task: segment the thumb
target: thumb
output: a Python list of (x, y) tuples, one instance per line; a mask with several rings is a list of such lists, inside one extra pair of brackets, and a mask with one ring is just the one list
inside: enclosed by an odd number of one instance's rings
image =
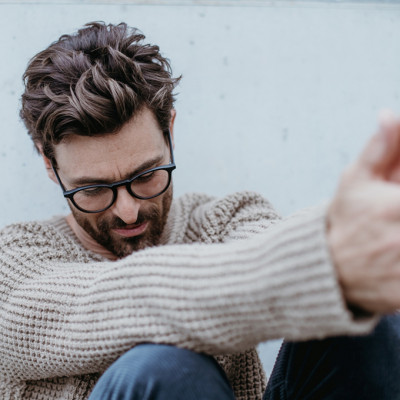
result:
[(370, 139), (355, 164), (353, 171), (360, 178), (371, 178), (386, 179), (392, 174), (394, 169), (399, 167), (400, 157), (400, 134), (399, 123), (395, 117), (391, 112), (385, 111), (380, 114), (379, 121), (379, 128), (377, 133)]

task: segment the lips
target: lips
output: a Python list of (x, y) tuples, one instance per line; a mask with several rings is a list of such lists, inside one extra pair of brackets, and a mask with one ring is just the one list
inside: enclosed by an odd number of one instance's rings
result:
[(127, 225), (125, 227), (121, 228), (116, 228), (112, 229), (113, 231), (114, 232), (121, 236), (128, 238), (138, 236), (144, 233), (148, 225), (148, 222), (142, 222), (144, 223)]

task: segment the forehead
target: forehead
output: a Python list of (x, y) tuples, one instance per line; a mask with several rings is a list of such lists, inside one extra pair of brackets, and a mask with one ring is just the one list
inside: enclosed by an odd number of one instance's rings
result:
[(118, 179), (125, 174), (130, 172), (142, 163), (163, 153), (166, 147), (163, 134), (151, 110), (145, 109), (124, 125), (117, 133), (92, 137), (73, 135), (65, 141), (55, 146), (55, 156), (59, 169), (72, 177), (76, 177), (80, 175), (89, 173), (94, 176), (100, 176)]

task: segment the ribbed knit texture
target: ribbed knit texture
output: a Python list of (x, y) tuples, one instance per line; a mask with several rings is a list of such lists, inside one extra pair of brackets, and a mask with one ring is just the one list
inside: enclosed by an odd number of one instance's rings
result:
[(137, 252), (121, 260), (112, 262), (84, 249), (62, 217), (47, 221), (11, 225), (0, 232), (0, 399), (86, 399), (101, 373), (122, 354), (138, 343), (147, 342), (171, 344), (214, 355), (226, 371), (238, 400), (261, 399), (266, 384), (261, 364), (254, 347), (261, 341), (283, 337), (294, 341), (343, 334), (360, 334), (369, 332), (377, 318), (357, 318), (347, 309), (343, 301), (325, 243), (325, 220), (323, 208), (309, 211), (281, 220), (268, 202), (256, 194), (245, 192), (231, 195), (219, 200), (196, 194), (187, 195), (174, 202), (162, 238), (162, 245)]

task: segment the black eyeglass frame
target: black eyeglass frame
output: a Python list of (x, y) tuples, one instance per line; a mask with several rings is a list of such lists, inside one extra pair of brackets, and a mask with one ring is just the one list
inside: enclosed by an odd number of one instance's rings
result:
[[(105, 211), (113, 205), (117, 198), (117, 187), (125, 186), (127, 191), (132, 197), (144, 200), (148, 200), (160, 196), (170, 187), (172, 171), (176, 169), (176, 165), (175, 163), (171, 135), (168, 129), (168, 140), (170, 151), (170, 156), (171, 160), (169, 164), (156, 167), (146, 170), (132, 177), (132, 178), (119, 181), (109, 184), (98, 184), (88, 185), (69, 190), (66, 190), (53, 163), (51, 165), (59, 184), (63, 192), (63, 196), (71, 201), (72, 204), (79, 210), (86, 213), (97, 213)], [(137, 195), (132, 191), (131, 186), (132, 182), (142, 176), (158, 170), (166, 170), (168, 173), (168, 182), (165, 188), (161, 192), (154, 195), (145, 197)], [(113, 192), (113, 196), (112, 200), (108, 206), (102, 209), (94, 211), (91, 211), (83, 209), (76, 203), (73, 197), (79, 191), (87, 189), (92, 189), (95, 188), (110, 188)]]

